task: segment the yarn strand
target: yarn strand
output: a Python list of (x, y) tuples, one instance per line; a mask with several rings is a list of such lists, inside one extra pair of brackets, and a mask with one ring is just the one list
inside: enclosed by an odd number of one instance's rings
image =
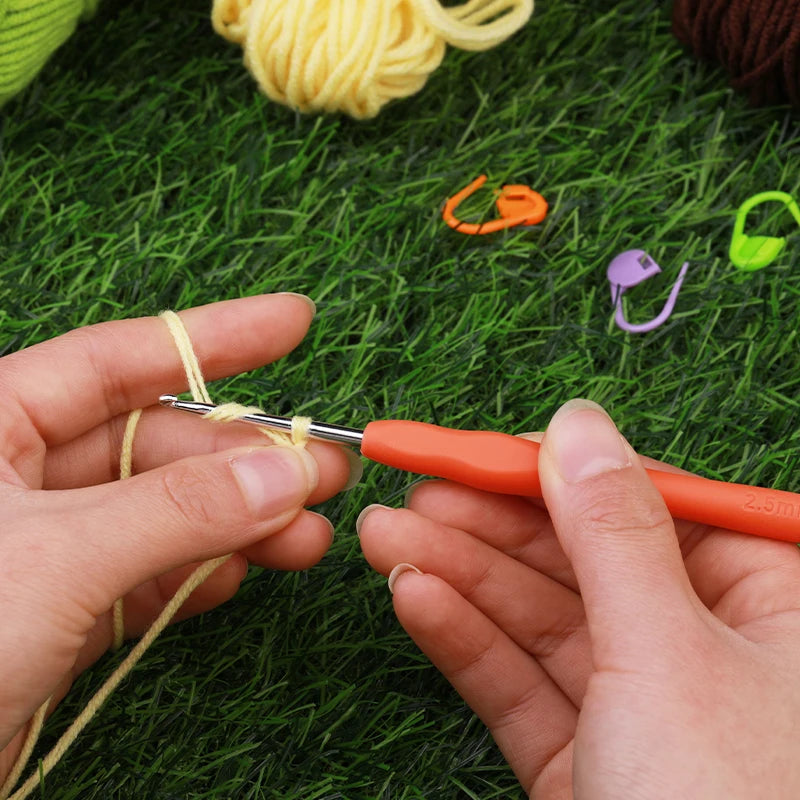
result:
[(527, 22), (533, 11), (533, 0), (473, 0), (461, 6), (445, 8), (436, 0), (414, 0), (417, 6), (432, 27), (447, 43), (460, 49), (478, 51), (493, 48), (511, 36)]
[(41, 778), (47, 775), (63, 756), (119, 684), (131, 671), (174, 616), (192, 592), (202, 584), (214, 571), (232, 556), (226, 555), (200, 565), (184, 582), (145, 634), (112, 674), (90, 700), (84, 709), (60, 738), (56, 744), (42, 761), (39, 768), (28, 779), (8, 800), (24, 800), (39, 785)]
[(161, 313), (160, 317), (167, 325), (179, 353), (193, 399), (197, 402), (203, 402), (208, 404), (212, 402), (204, 381), (202, 373), (188, 333), (179, 316), (174, 312), (168, 310)]
[(52, 698), (48, 698), (38, 709), (31, 720), (22, 748), (11, 771), (0, 788), (0, 800), (6, 800), (14, 787), (17, 783), (29, 760), (44, 724), (49, 706)]
[[(121, 446), (120, 461), (120, 480), (128, 478), (132, 475), (133, 443), (138, 423), (141, 417), (142, 409), (137, 409), (129, 414)], [(119, 598), (114, 604), (112, 612), (113, 636), (112, 649), (116, 650), (120, 648), (124, 641), (124, 603), (123, 598)]]
[[(51, 699), (42, 704), (32, 719), (21, 750), (12, 770), (0, 789), (0, 800), (25, 800), (59, 761), (117, 687), (132, 670), (189, 597), (215, 570), (232, 557), (228, 554), (203, 563), (187, 577), (144, 635), (104, 683), (42, 761), (37, 769), (14, 794), (9, 794), (17, 783), (28, 762), (40, 735)], [(159, 316), (167, 325), (179, 354), (192, 397), (197, 402), (212, 404), (190, 337), (179, 316), (173, 311), (165, 311)], [(277, 446), (306, 447), (311, 419), (304, 417), (293, 417), (291, 435), (263, 428), (257, 429)], [(132, 476), (133, 446), (136, 429), (142, 413), (142, 408), (129, 413), (120, 453), (120, 480)], [(203, 418), (213, 422), (232, 422), (249, 413), (261, 413), (260, 409), (232, 403), (219, 405)], [(124, 638), (124, 621), (122, 600), (118, 598), (113, 607), (114, 647), (120, 647)]]

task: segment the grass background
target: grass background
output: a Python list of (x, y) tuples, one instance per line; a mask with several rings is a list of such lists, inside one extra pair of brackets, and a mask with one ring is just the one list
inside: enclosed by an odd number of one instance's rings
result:
[[(272, 290), (305, 291), (318, 302), (319, 314), (304, 344), (282, 364), (211, 387), (215, 396), (353, 426), (380, 417), (409, 417), (453, 426), (518, 431), (541, 429), (563, 400), (585, 395), (606, 405), (638, 450), (713, 477), (797, 490), (798, 262), (796, 234), (781, 259), (764, 271), (741, 275), (726, 258), (735, 209), (748, 195), (766, 189), (799, 190), (800, 142), (796, 118), (782, 109), (754, 110), (727, 88), (724, 73), (694, 62), (669, 34), (669, 9), (656, 2), (542, 0), (531, 23), (509, 43), (484, 54), (450, 52), (423, 92), (363, 124), (339, 117), (301, 117), (258, 96), (236, 50), (213, 35), (203, 3), (106, 0), (25, 93), (0, 111), (0, 352), (9, 352), (79, 325)], [(216, 612), (169, 629), (45, 783), (42, 798), (347, 798), (518, 798), (521, 791), (486, 732), (398, 627), (383, 581), (364, 565), (353, 530), (356, 513), (369, 502), (400, 503), (411, 476), (369, 464), (362, 484), (322, 509), (337, 523), (338, 539), (321, 565), (303, 574), (252, 574), (237, 597)], [(548, 197), (552, 211), (542, 226), (488, 237), (464, 237), (448, 230), (438, 216), (443, 199), (484, 170), (491, 184), (526, 182)], [(657, 313), (683, 259), (692, 264), (672, 318), (654, 333), (632, 337), (614, 327), (605, 268), (615, 253), (642, 246), (664, 267), (664, 274), (629, 292), (628, 316), (640, 322)], [(119, 659), (110, 655), (80, 681), (49, 723), (40, 754), (66, 726)], [(752, 215), (752, 231), (792, 233), (794, 222), (772, 209), (772, 217)], [(475, 218), (492, 213), (487, 190), (463, 208)]]

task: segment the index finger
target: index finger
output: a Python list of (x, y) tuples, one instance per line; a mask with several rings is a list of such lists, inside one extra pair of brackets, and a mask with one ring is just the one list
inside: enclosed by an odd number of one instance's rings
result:
[[(11, 396), (12, 403), (5, 402), (6, 409), (16, 403), (48, 446), (64, 443), (121, 413), (156, 403), (160, 393), (184, 391), (188, 385), (178, 352), (165, 323), (156, 316), (103, 323), (82, 328), (0, 359), (0, 392)], [(302, 295), (284, 294), (256, 296), (209, 304), (180, 312), (206, 379), (215, 379), (247, 371), (278, 359), (293, 349), (303, 338), (313, 317), (313, 303)], [(22, 420), (10, 412), (0, 422), (0, 435), (17, 426)], [(13, 437), (1, 435), (0, 440), (10, 441)]]

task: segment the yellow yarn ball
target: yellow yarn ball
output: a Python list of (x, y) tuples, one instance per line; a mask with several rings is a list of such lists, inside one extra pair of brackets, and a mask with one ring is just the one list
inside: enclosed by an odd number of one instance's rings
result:
[(524, 25), (533, 11), (533, 0), (473, 0), (456, 7), (442, 7), (437, 0), (213, 0), (212, 21), (216, 32), (243, 47), (245, 63), (264, 92), (272, 99), (304, 112), (344, 112), (356, 118), (372, 118), (390, 100), (406, 97), (418, 91), (441, 62), (448, 44), (470, 50), (483, 50), (497, 45)]

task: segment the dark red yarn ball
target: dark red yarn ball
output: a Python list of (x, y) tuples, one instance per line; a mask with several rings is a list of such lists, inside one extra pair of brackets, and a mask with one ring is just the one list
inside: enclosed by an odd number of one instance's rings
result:
[(730, 74), (733, 88), (748, 93), (752, 104), (759, 105), (789, 103), (800, 108), (800, 0), (674, 0), (672, 27), (677, 38), (691, 49), (696, 57), (720, 63)]

